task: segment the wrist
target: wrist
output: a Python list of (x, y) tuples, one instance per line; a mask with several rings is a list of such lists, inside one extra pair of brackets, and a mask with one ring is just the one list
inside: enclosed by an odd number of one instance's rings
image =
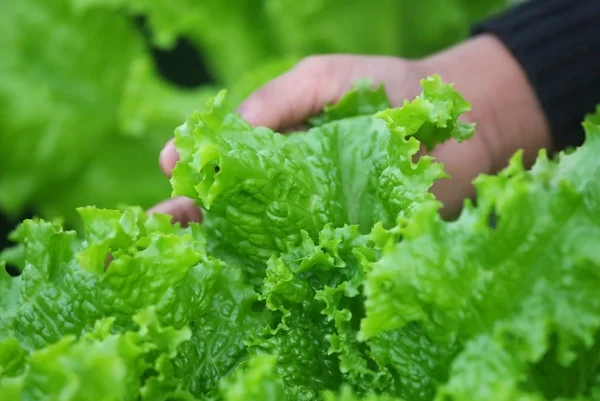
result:
[(456, 88), (472, 105), (472, 111), (465, 117), (477, 124), (477, 131), (473, 140), (481, 143), (482, 150), (488, 159), (484, 173), (494, 173), (503, 168), (514, 153), (521, 148), (524, 152), (524, 161), (527, 166), (531, 165), (537, 156), (538, 151), (543, 148), (551, 149), (551, 138), (548, 124), (540, 103), (523, 69), (519, 63), (498, 39), (491, 35), (482, 35), (457, 46), (417, 62), (419, 68), (425, 76), (436, 73), (446, 81), (453, 82)]

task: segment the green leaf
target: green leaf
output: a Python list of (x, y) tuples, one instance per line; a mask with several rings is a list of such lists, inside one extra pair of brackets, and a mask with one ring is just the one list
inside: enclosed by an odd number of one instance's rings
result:
[[(0, 152), (0, 206), (10, 213), (16, 213), (45, 194), (57, 190), (61, 181), (72, 177), (96, 155), (104, 138), (116, 134), (110, 116), (115, 115), (124, 83), (128, 76), (129, 64), (142, 50), (141, 38), (121, 16), (101, 10), (78, 14), (65, 0), (49, 2), (27, 0), (16, 2), (3, 2), (0, 9), (0, 45), (7, 55), (0, 60)], [(47, 35), (50, 30), (61, 34)], [(40, 37), (48, 39), (42, 43)]]
[(588, 123), (594, 124), (596, 125), (600, 125), (600, 104), (597, 106), (595, 111), (586, 115), (585, 120)]
[(370, 394), (366, 396), (362, 397), (356, 395), (349, 386), (342, 386), (340, 392), (326, 391), (324, 395), (323, 401), (402, 401), (402, 399), (388, 395), (382, 395)]
[(336, 358), (326, 354), (330, 343), (326, 339), (326, 335), (331, 333), (331, 328), (325, 318), (319, 316), (318, 311), (311, 308), (303, 310), (296, 308), (286, 320), (288, 327), (276, 331), (268, 328), (254, 335), (246, 341), (250, 355), (258, 355), (267, 354), (276, 356), (277, 362), (275, 369), (277, 376), (281, 378), (287, 399), (291, 400), (306, 401), (318, 399), (323, 388), (330, 388), (340, 382), (341, 377)]
[(6, 270), (4, 262), (0, 262), (0, 341), (5, 335), (4, 331), (9, 330), (6, 324), (14, 315), (15, 311), (18, 304), (21, 285), (21, 279), (11, 277)]
[(456, 342), (445, 342), (435, 343), (427, 334), (420, 325), (413, 323), (401, 329), (387, 331), (373, 338), (368, 342), (371, 356), (380, 367), (385, 367), (389, 372), (393, 372), (395, 378), (394, 387), (396, 394), (407, 400), (432, 400), (440, 384), (445, 383), (448, 377), (448, 370), (460, 347)]
[(181, 347), (180, 353), (174, 362), (181, 387), (198, 396), (205, 394), (214, 395), (218, 390), (219, 381), (246, 359), (248, 354), (243, 341), (268, 323), (270, 317), (259, 310), (255, 310), (254, 306), (258, 299), (256, 293), (242, 280), (241, 269), (228, 267), (223, 262), (211, 260), (202, 264), (202, 268), (210, 274), (198, 275), (195, 280), (187, 283), (196, 296), (191, 303), (192, 307), (197, 304), (199, 311), (190, 316), (189, 326), (192, 330), (192, 339)]
[[(409, 217), (418, 204), (434, 198), (428, 191), (436, 179), (445, 177), (441, 165), (433, 163), (432, 157), (423, 156), (415, 163), (413, 157), (419, 149), (419, 142), (412, 135), (424, 135), (430, 142), (438, 132), (441, 141), (450, 137), (460, 137), (465, 133), (457, 128), (456, 118), (469, 107), (467, 103), (455, 105), (458, 94), (435, 78), (423, 81), (424, 94), (413, 102), (407, 102), (402, 109), (382, 114), (389, 124), (372, 116), (362, 116), (334, 121), (306, 132), (283, 136), (261, 127), (253, 128), (239, 116), (228, 109), (223, 91), (209, 103), (206, 111), (194, 113), (175, 133), (175, 144), (181, 157), (172, 173), (173, 195), (184, 195), (197, 200), (205, 210), (205, 225), (212, 241), (212, 251), (226, 260), (232, 255), (255, 262), (248, 272), (250, 277), (260, 276), (262, 268), (273, 252), (285, 252), (302, 242), (301, 231), (306, 231), (313, 240), (326, 223), (338, 228), (346, 224), (357, 224), (363, 233), (368, 233), (376, 222), (392, 227), (399, 216)], [(415, 114), (413, 109), (430, 105), (428, 112)], [(381, 94), (377, 94), (368, 101), (378, 100)]]
[(21, 375), (26, 365), (28, 354), (20, 345), (16, 339), (12, 337), (9, 337), (0, 341), (0, 382), (4, 379)]
[[(265, 300), (267, 308), (280, 313), (281, 319), (275, 330), (275, 338), (297, 333), (298, 321), (310, 321), (319, 326), (326, 342), (321, 345), (328, 356), (324, 363), (339, 365), (339, 369), (354, 386), (362, 388), (376, 389), (387, 387), (392, 379), (386, 372), (377, 373), (371, 370), (369, 365), (372, 361), (356, 338), (356, 329), (362, 315), (362, 298), (360, 294), (360, 287), (364, 275), (361, 263), (361, 252), (365, 252), (367, 237), (360, 234), (357, 226), (348, 226), (337, 229), (326, 227), (319, 235), (319, 242), (315, 244), (305, 233), (303, 244), (278, 258), (271, 258), (267, 266), (266, 276), (262, 288), (262, 296)], [(290, 365), (306, 364), (305, 360), (313, 359), (303, 353), (297, 353), (295, 358), (290, 360)]]
[(283, 389), (283, 385), (275, 370), (276, 357), (269, 355), (257, 355), (249, 359), (246, 363), (243, 369), (236, 371), (232, 377), (221, 382), (222, 396), (225, 401), (279, 401), (285, 399), (285, 394)]
[[(476, 181), (478, 191), (477, 208), (468, 204), (464, 213), (457, 222), (443, 222), (437, 213), (437, 204), (425, 204), (412, 220), (402, 227), (403, 241), (372, 267), (366, 282), (366, 317), (361, 328), (364, 339), (402, 327), (412, 322), (420, 322), (435, 342), (458, 340), (466, 345), (453, 363), (448, 382), (438, 392), (438, 400), (497, 399), (541, 399), (575, 395), (579, 389), (574, 382), (558, 391), (550, 382), (532, 383), (544, 357), (554, 355), (550, 362), (544, 362), (545, 377), (561, 368), (573, 369), (595, 343), (600, 327), (600, 305), (595, 296), (600, 288), (600, 256), (595, 245), (600, 238), (600, 224), (598, 220), (600, 188), (597, 178), (600, 168), (595, 155), (600, 145), (600, 128), (586, 121), (587, 143), (574, 153), (561, 155), (556, 163), (549, 161), (543, 151), (531, 171), (524, 171), (519, 152), (507, 168), (497, 176), (481, 177)], [(492, 212), (498, 217), (498, 224), (491, 228), (487, 223)], [(592, 372), (578, 370), (582, 380)]]
[(147, 208), (169, 196), (169, 187), (157, 163), (158, 154), (180, 121), (202, 103), (208, 93), (217, 93), (210, 88), (186, 91), (168, 84), (157, 72), (143, 38), (134, 22), (120, 11), (105, 5), (85, 8), (75, 6), (71, 0), (25, 0), (0, 4), (0, 47), (7, 53), (0, 61), (0, 208), (5, 214), (16, 216), (28, 211), (45, 218), (64, 216), (71, 226), (78, 220), (75, 208), (87, 205), (116, 208), (122, 204), (135, 205)]
[[(159, 398), (150, 398), (165, 400), (169, 399), (169, 393), (177, 390), (177, 381), (171, 376), (168, 382), (165, 376), (174, 371), (168, 369), (168, 361), (175, 356), (178, 345), (189, 338), (189, 331), (185, 329), (178, 331), (171, 328), (163, 328), (158, 324), (156, 316), (152, 310), (146, 310), (133, 317), (140, 329), (118, 334), (110, 334), (112, 319), (99, 320), (93, 331), (76, 340), (74, 336), (66, 336), (50, 346), (35, 351), (28, 357), (28, 369), (22, 373), (15, 399), (33, 399), (48, 398), (66, 400), (97, 400), (99, 395), (105, 400), (115, 400), (134, 399), (140, 395), (144, 400), (150, 383), (154, 384), (160, 382), (163, 387)], [(10, 389), (11, 382), (0, 378), (0, 390), (7, 384)]]
[(322, 114), (317, 116), (312, 117), (309, 121), (313, 126), (319, 126), (329, 122), (345, 118), (363, 115), (371, 115), (389, 108), (390, 104), (382, 84), (373, 90), (371, 80), (365, 79), (355, 83), (354, 88), (343, 96), (339, 101), (332, 105), (326, 105)]
[(452, 138), (460, 142), (468, 139), (474, 134), (475, 124), (462, 122), (456, 120), (461, 114), (471, 111), (471, 106), (459, 93), (454, 90), (452, 84), (444, 84), (437, 74), (420, 81), (424, 91), (412, 102), (405, 101), (402, 108), (383, 111), (376, 114), (388, 122), (390, 130), (398, 133), (403, 137), (408, 137), (414, 135), (426, 146), (428, 150), (433, 150), (437, 144), (442, 143)]

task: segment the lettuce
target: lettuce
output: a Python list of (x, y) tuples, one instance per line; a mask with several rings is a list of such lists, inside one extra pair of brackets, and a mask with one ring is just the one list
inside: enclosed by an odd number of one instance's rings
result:
[[(341, 52), (413, 56), (444, 47), (466, 36), (469, 22), (488, 14), (503, 4), (504, 0), (455, 1), (434, 5), (437, 0), (415, 5), (408, 1), (382, 0), (374, 7), (371, 1), (361, 0), (349, 4), (339, 1), (232, 0), (225, 2), (214, 0), (193, 1), (135, 0), (25, 0), (0, 2), (0, 47), (4, 51), (0, 61), (0, 212), (15, 218), (27, 212), (44, 218), (65, 217), (69, 227), (77, 222), (76, 207), (90, 205), (105, 208), (135, 205), (147, 208), (168, 197), (169, 188), (156, 162), (158, 154), (176, 126), (217, 92), (212, 83), (193, 89), (177, 88), (160, 76), (152, 58), (154, 50), (145, 38), (147, 32), (155, 46), (169, 49), (181, 36), (189, 39), (219, 86), (230, 88), (229, 102), (235, 106), (260, 85), (286, 70), (302, 57), (314, 53)], [(142, 30), (135, 21), (145, 20)]]
[[(450, 86), (435, 76), (422, 80), (423, 94), (396, 109), (389, 109), (380, 89), (360, 83), (335, 105), (329, 105), (312, 129), (284, 136), (264, 128), (254, 128), (229, 109), (224, 91), (211, 99), (203, 110), (194, 113), (176, 130), (176, 145), (182, 156), (172, 177), (173, 193), (192, 196), (204, 210), (206, 222), (182, 227), (160, 213), (149, 216), (136, 206), (120, 210), (80, 207), (81, 235), (54, 222), (35, 219), (24, 221), (11, 237), (21, 243), (24, 267), (20, 276), (12, 277), (0, 269), (0, 400), (245, 400), (456, 401), (476, 399), (501, 400), (595, 400), (600, 392), (600, 300), (600, 261), (596, 247), (600, 230), (598, 219), (600, 127), (594, 114), (583, 123), (588, 136), (583, 147), (550, 161), (543, 151), (532, 169), (525, 172), (518, 152), (505, 170), (497, 175), (477, 178), (478, 196), (455, 222), (442, 221), (438, 213), (440, 204), (429, 191), (434, 181), (445, 177), (442, 166), (429, 157), (415, 155), (421, 145), (432, 147), (448, 139), (467, 140), (475, 128), (458, 120), (471, 106)], [(491, 215), (497, 216), (497, 225), (489, 225)]]
[[(450, 224), (439, 219), (437, 203), (423, 204), (413, 220), (401, 229), (403, 241), (372, 266), (365, 282), (366, 317), (361, 324), (361, 332), (365, 339), (418, 323), (436, 343), (460, 342), (462, 351), (451, 364), (449, 380), (440, 388), (437, 399), (465, 400), (470, 399), (518, 400), (549, 399), (578, 395), (594, 381), (597, 374), (598, 342), (600, 334), (600, 301), (597, 296), (600, 285), (600, 260), (596, 245), (600, 237), (597, 203), (600, 195), (596, 177), (599, 172), (595, 152), (600, 143), (600, 127), (590, 119), (584, 125), (587, 133), (586, 144), (572, 154), (562, 154), (552, 163), (543, 151), (531, 171), (524, 171), (520, 152), (513, 157), (508, 167), (497, 176), (482, 176), (477, 181), (477, 208), (469, 204), (459, 220)], [(487, 223), (493, 212), (498, 224), (491, 228)]]
[(173, 127), (206, 98), (206, 90), (185, 92), (168, 85), (159, 78), (151, 62), (142, 36), (125, 16), (103, 8), (76, 9), (66, 0), (50, 1), (27, 0), (0, 4), (0, 47), (4, 50), (0, 62), (0, 209), (11, 215), (19, 215), (27, 209), (47, 217), (64, 215), (73, 223), (75, 207), (92, 204), (102, 207), (116, 207), (120, 203), (147, 206), (168, 196), (169, 189), (156, 162), (157, 154), (170, 136)]
[[(342, 119), (314, 128), (307, 132), (282, 136), (262, 127), (254, 128), (227, 108), (223, 91), (207, 105), (207, 111), (194, 113), (175, 133), (175, 143), (181, 158), (172, 175), (173, 195), (183, 195), (199, 200), (200, 205), (209, 210), (204, 225), (216, 242), (214, 252), (245, 259), (261, 266), (275, 252), (285, 252), (300, 243), (303, 230), (314, 238), (328, 223), (338, 228), (345, 224), (357, 225), (364, 234), (376, 223), (393, 224), (399, 216), (408, 217), (418, 204), (434, 197), (427, 191), (436, 179), (445, 177), (442, 166), (433, 162), (432, 157), (422, 157), (415, 163), (412, 159), (419, 149), (419, 143), (415, 136), (425, 138), (428, 145), (435, 146), (434, 132), (439, 132), (442, 140), (451, 137), (461, 140), (473, 133), (474, 125), (455, 122), (458, 116), (471, 107), (436, 75), (422, 82), (424, 89), (420, 96), (400, 109), (382, 111), (381, 118), (372, 115), (351, 117), (357, 111), (352, 100), (362, 88), (356, 88), (338, 103), (348, 111)], [(249, 271), (250, 275), (262, 275), (261, 271)]]

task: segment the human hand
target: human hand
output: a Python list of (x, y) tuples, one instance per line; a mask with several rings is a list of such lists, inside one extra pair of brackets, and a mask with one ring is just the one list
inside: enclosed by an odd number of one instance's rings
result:
[[(451, 178), (438, 181), (431, 190), (444, 205), (442, 212), (445, 216), (452, 216), (459, 212), (464, 199), (474, 195), (472, 181), (477, 175), (493, 173), (501, 169), (516, 150), (524, 149), (524, 162), (529, 165), (535, 158), (539, 149), (551, 146), (548, 126), (538, 101), (519, 64), (495, 37), (484, 35), (422, 60), (409, 60), (393, 57), (344, 55), (315, 56), (305, 59), (292, 69), (251, 94), (237, 110), (249, 122), (256, 126), (264, 126), (282, 132), (299, 126), (311, 116), (321, 111), (325, 105), (336, 101), (349, 90), (358, 79), (369, 78), (376, 84), (383, 83), (392, 104), (396, 106), (420, 93), (419, 79), (437, 72), (445, 82), (453, 82), (456, 89), (473, 105), (473, 111), (464, 117), (479, 126), (473, 138), (460, 144), (450, 141), (439, 146), (431, 153), (444, 167)], [(149, 211), (171, 214), (174, 220), (183, 223), (201, 220), (200, 211), (190, 199), (174, 198), (154, 207)], [(178, 159), (177, 152), (171, 140), (160, 154), (160, 166), (169, 177)]]

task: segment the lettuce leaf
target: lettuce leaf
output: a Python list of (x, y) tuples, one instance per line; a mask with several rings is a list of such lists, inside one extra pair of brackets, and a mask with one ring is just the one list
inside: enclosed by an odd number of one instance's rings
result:
[(178, 382), (173, 376), (173, 367), (168, 360), (176, 355), (178, 345), (189, 338), (189, 330), (185, 329), (178, 331), (172, 328), (163, 328), (158, 324), (156, 314), (151, 308), (133, 316), (137, 330), (115, 334), (111, 333), (112, 319), (108, 318), (97, 322), (93, 330), (78, 339), (68, 336), (45, 348), (35, 351), (27, 356), (28, 369), (16, 376), (0, 381), (0, 389), (11, 394), (12, 399), (36, 399), (91, 400), (98, 399), (98, 395), (107, 400), (132, 399), (158, 399), (167, 400), (179, 393)]
[(325, 106), (322, 114), (313, 117), (309, 120), (312, 125), (319, 126), (332, 121), (355, 116), (366, 115), (372, 115), (378, 112), (390, 108), (390, 103), (384, 88), (382, 84), (373, 90), (372, 83), (368, 78), (355, 83), (352, 90), (347, 93), (336, 103)]
[(122, 204), (148, 207), (168, 197), (169, 186), (157, 164), (158, 154), (171, 135), (174, 127), (215, 91), (210, 88), (191, 91), (176, 89), (158, 77), (141, 34), (125, 15), (104, 7), (74, 8), (68, 0), (50, 1), (27, 0), (0, 3), (0, 47), (4, 50), (0, 62), (0, 211), (16, 216), (27, 210), (45, 217), (64, 216), (70, 224), (77, 221), (75, 208), (86, 205), (114, 208)]
[[(171, 225), (169, 216), (155, 214), (149, 217), (137, 207), (123, 211), (88, 208), (79, 209), (85, 236), (80, 241), (72, 231), (65, 231), (58, 225), (42, 221), (26, 220), (19, 228), (16, 236), (25, 243), (26, 265), (20, 278), (2, 277), (0, 338), (16, 339), (22, 348), (32, 355), (47, 352), (70, 353), (73, 341), (94, 331), (99, 322), (109, 319), (111, 330), (123, 334), (126, 342), (127, 332), (135, 329), (133, 318), (149, 308), (154, 311), (156, 323), (170, 330), (189, 330), (188, 340), (177, 343), (178, 352), (169, 357), (172, 373), (181, 389), (195, 395), (214, 390), (221, 375), (234, 367), (245, 357), (243, 342), (245, 334), (264, 326), (265, 315), (251, 309), (258, 296), (241, 280), (240, 268), (232, 268), (206, 254), (204, 234), (198, 224), (183, 228)], [(81, 352), (85, 352), (86, 345), (81, 345)], [(105, 345), (99, 344), (101, 354)], [(50, 258), (46, 250), (53, 250)]]
[[(18, 212), (40, 192), (46, 192), (56, 180), (68, 178), (98, 151), (98, 143), (112, 131), (111, 121), (105, 117), (115, 114), (118, 107), (121, 88), (128, 75), (129, 64), (143, 48), (136, 34), (122, 18), (101, 10), (80, 15), (76, 14), (65, 1), (45, 2), (28, 0), (21, 2), (3, 2), (0, 11), (0, 42), (4, 55), (0, 61), (0, 161), (0, 202), (8, 212)], [(78, 133), (85, 130), (85, 140), (81, 141)], [(38, 40), (42, 37), (50, 38), (48, 42)], [(95, 34), (105, 30), (109, 33), (104, 35)], [(61, 135), (67, 131), (71, 135)]]
[[(484, 176), (477, 179), (477, 207), (470, 204), (457, 222), (443, 222), (437, 213), (438, 203), (424, 203), (411, 221), (401, 228), (403, 241), (373, 266), (366, 279), (366, 316), (361, 325), (362, 336), (369, 338), (416, 323), (421, 325), (435, 342), (458, 341), (463, 349), (452, 363), (448, 381), (439, 389), (436, 400), (453, 400), (481, 399), (514, 400), (553, 399), (559, 397), (573, 397), (581, 392), (593, 378), (598, 358), (597, 342), (600, 335), (600, 303), (596, 295), (600, 287), (600, 266), (596, 244), (600, 237), (597, 200), (600, 195), (596, 177), (600, 171), (596, 156), (600, 142), (600, 127), (588, 121), (584, 124), (587, 134), (586, 144), (572, 154), (562, 154), (552, 163), (543, 151), (531, 171), (524, 171), (520, 152), (513, 157), (509, 166), (497, 176)], [(497, 217), (497, 225), (493, 227), (487, 224), (492, 213)]]
[(277, 401), (285, 399), (285, 394), (283, 390), (283, 385), (274, 368), (275, 367), (276, 357), (266, 354), (252, 357), (247, 361), (245, 368), (235, 372), (233, 376), (224, 380), (221, 384), (221, 392), (224, 401)]
[[(273, 252), (285, 252), (302, 242), (301, 229), (314, 239), (327, 223), (337, 228), (347, 224), (357, 224), (363, 233), (368, 233), (377, 221), (391, 227), (399, 216), (408, 217), (418, 204), (434, 198), (428, 191), (435, 179), (445, 177), (442, 167), (427, 156), (412, 160), (419, 148), (418, 137), (423, 136), (429, 145), (434, 145), (436, 131), (441, 142), (451, 137), (462, 139), (473, 133), (473, 126), (456, 122), (457, 118), (468, 109), (468, 105), (450, 86), (443, 84), (437, 75), (422, 81), (424, 93), (399, 109), (382, 111), (378, 116), (361, 116), (333, 121), (310, 130), (283, 136), (263, 127), (253, 128), (239, 116), (228, 109), (223, 91), (207, 105), (207, 111), (194, 113), (175, 133), (175, 144), (181, 157), (172, 173), (173, 194), (195, 198), (206, 211), (204, 224), (214, 245), (214, 252), (224, 258), (234, 256), (260, 265), (247, 271), (251, 277), (260, 276), (265, 263)], [(356, 92), (352, 92), (338, 102), (336, 114), (342, 116), (356, 113)], [(374, 89), (373, 95), (367, 95), (368, 101), (378, 100), (374, 107), (382, 107), (381, 89)]]
[(388, 395), (382, 395), (370, 394), (364, 397), (357, 396), (351, 389), (349, 386), (343, 386), (341, 390), (338, 392), (329, 391), (324, 393), (323, 401), (401, 401), (402, 399)]

